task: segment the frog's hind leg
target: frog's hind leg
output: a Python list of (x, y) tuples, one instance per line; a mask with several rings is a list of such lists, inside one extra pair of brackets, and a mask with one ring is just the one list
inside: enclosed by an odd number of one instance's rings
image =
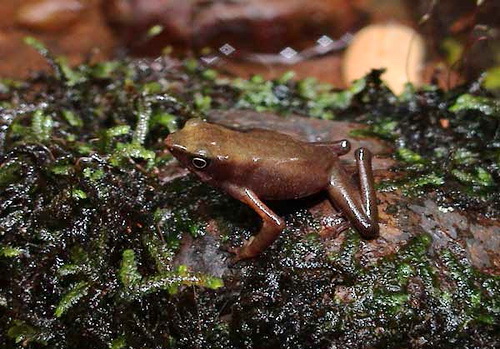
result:
[(262, 226), (258, 233), (247, 241), (244, 244), (241, 248), (235, 249), (233, 251), (236, 255), (233, 261), (236, 262), (242, 259), (252, 258), (257, 256), (274, 242), (285, 227), (284, 221), (263, 203), (251, 190), (244, 188), (228, 187), (230, 188), (225, 188), (228, 193), (237, 199), (251, 207), (261, 218), (263, 222)]
[(374, 230), (371, 235), (378, 236), (379, 231), (378, 220), (378, 212), (376, 195), (375, 190), (375, 185), (372, 167), (372, 154), (367, 148), (360, 148), (355, 151), (355, 156), (358, 169), (358, 173), (360, 181), (360, 186), (361, 198), (365, 213), (370, 219), (374, 226)]
[(355, 186), (350, 182), (350, 177), (341, 166), (334, 166), (331, 171), (330, 176), (330, 182), (328, 188), (328, 192), (333, 204), (344, 213), (350, 222), (361, 235), (365, 238), (374, 238), (378, 236), (379, 232), (377, 207), (371, 161), (371, 154), (367, 149), (361, 148), (355, 151), (355, 156), (360, 179), (360, 194)]
[(345, 139), (333, 142), (317, 142), (313, 143), (314, 145), (322, 147), (326, 147), (335, 153), (337, 156), (341, 156), (346, 154), (350, 151), (351, 147), (350, 142)]

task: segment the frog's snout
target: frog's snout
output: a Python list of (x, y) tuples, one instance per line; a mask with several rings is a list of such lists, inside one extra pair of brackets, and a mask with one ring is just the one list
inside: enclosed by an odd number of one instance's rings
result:
[(179, 137), (174, 133), (168, 135), (166, 139), (165, 138), (164, 143), (167, 149), (175, 156), (181, 152), (186, 152), (186, 147), (182, 146), (179, 142)]
[(173, 144), (172, 133), (171, 135), (170, 133), (164, 141), (165, 146), (170, 150), (172, 150), (173, 146), (174, 142)]

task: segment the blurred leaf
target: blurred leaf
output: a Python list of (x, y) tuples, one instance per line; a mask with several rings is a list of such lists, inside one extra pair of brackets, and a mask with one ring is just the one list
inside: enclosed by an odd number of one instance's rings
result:
[(453, 38), (449, 37), (444, 39), (441, 45), (444, 52), (445, 52), (446, 56), (446, 61), (449, 65), (453, 65), (461, 59), (463, 52), (463, 45), (457, 40)]
[(211, 106), (212, 100), (210, 96), (205, 96), (198, 93), (194, 95), (194, 106), (196, 110), (203, 112), (210, 110)]
[(70, 125), (74, 127), (81, 127), (83, 126), (83, 122), (79, 116), (78, 116), (73, 112), (69, 110), (63, 110), (62, 112), (63, 116)]
[(500, 89), (500, 66), (496, 66), (487, 70), (485, 78), (483, 82), (483, 86), (488, 89), (493, 90)]
[(112, 349), (122, 349), (126, 347), (126, 339), (123, 335), (116, 338), (109, 344), (109, 348)]
[(479, 96), (475, 96), (470, 94), (464, 94), (456, 99), (455, 104), (450, 107), (449, 110), (456, 113), (465, 110), (477, 110), (487, 115), (491, 116), (500, 117), (500, 101), (491, 98)]
[(0, 256), (6, 257), (7, 258), (11, 258), (16, 257), (22, 254), (23, 253), (22, 249), (16, 247), (6, 246), (2, 246), (4, 247), (0, 247)]
[(154, 25), (148, 30), (147, 35), (148, 38), (152, 38), (162, 33), (164, 29), (164, 26), (160, 25)]

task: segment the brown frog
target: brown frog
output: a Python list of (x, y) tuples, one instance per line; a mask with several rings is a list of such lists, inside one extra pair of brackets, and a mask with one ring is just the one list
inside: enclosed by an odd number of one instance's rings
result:
[(284, 200), (302, 198), (326, 190), (333, 205), (346, 216), (349, 221), (364, 238), (376, 238), (379, 233), (377, 207), (371, 163), (371, 153), (365, 148), (356, 149), (355, 156), (359, 177), (359, 189), (351, 182), (351, 175), (347, 173), (340, 162), (339, 157), (349, 152), (350, 146), (348, 141), (308, 143), (300, 141), (290, 136), (269, 130), (255, 129), (244, 131), (238, 131), (197, 119), (189, 119), (181, 130), (169, 135), (165, 142), (170, 152), (187, 168), (202, 180), (225, 191), (232, 196), (254, 209), (262, 219), (263, 224), (259, 232), (245, 243), (242, 247), (235, 250), (237, 260), (255, 257), (275, 241), (285, 226), (283, 219), (276, 215), (262, 200)]

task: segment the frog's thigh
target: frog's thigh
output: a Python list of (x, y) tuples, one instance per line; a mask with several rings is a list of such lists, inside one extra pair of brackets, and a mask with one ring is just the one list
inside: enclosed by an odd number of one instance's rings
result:
[(253, 191), (245, 188), (236, 188), (232, 187), (226, 189), (232, 196), (248, 205), (262, 218), (263, 222), (262, 228), (260, 230), (256, 235), (249, 239), (239, 251), (237, 258), (242, 259), (255, 257), (272, 244), (278, 237), (285, 226), (284, 221), (270, 209), (257, 197)]

